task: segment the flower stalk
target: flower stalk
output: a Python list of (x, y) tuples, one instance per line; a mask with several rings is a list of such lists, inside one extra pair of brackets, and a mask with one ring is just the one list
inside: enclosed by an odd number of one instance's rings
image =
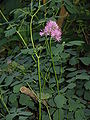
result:
[(41, 84), (40, 71), (40, 55), (39, 57), (35, 48), (33, 37), (33, 33), (32, 29), (33, 19), (36, 14), (37, 14), (40, 9), (40, 0), (39, 1), (39, 5), (37, 10), (33, 15), (32, 11), (32, 7), (33, 9), (32, 4), (33, 0), (31, 0), (31, 14), (30, 27), (30, 35), (33, 48), (34, 54), (36, 55), (38, 62), (38, 72), (39, 86), (39, 120), (41, 120), (41, 89), (42, 91)]
[(50, 50), (51, 56), (53, 67), (54, 72), (56, 81), (57, 88), (58, 96), (59, 94), (59, 84), (56, 72), (55, 68), (55, 64), (54, 63), (52, 51), (51, 46), (51, 37), (50, 40)]

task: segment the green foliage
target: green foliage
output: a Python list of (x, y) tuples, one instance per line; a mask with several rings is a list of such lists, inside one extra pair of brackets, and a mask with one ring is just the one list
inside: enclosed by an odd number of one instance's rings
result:
[(16, 34), (16, 27), (13, 27), (13, 28), (6, 31), (5, 32), (5, 37), (8, 37), (14, 34), (15, 32)]
[(62, 109), (57, 109), (59, 110), (56, 110), (53, 116), (53, 120), (59, 120), (57, 119), (62, 120), (64, 119), (64, 113)]
[[(51, 55), (49, 45), (49, 39), (45, 37), (40, 37), (39, 33), (40, 31), (48, 20), (57, 20), (58, 16), (59, 10), (62, 6), (62, 1), (60, 0), (47, 1), (46, 5), (41, 5), (40, 9), (37, 13), (33, 18), (32, 25), (32, 31), (31, 31), (30, 27), (32, 15), (37, 11), (38, 7), (38, 1), (33, 1), (32, 5), (33, 10), (31, 12), (31, 4), (29, 0), (25, 1), (16, 1), (20, 7), (16, 9), (10, 7), (12, 3), (7, 2), (7, 6), (11, 12), (2, 18), (0, 15), (0, 41), (1, 39), (0, 46), (0, 89), (0, 120), (38, 120), (39, 114), (39, 107), (38, 102), (45, 100), (48, 106), (41, 105), (42, 120), (90, 120), (90, 107), (89, 103), (90, 99), (90, 71), (89, 67), (90, 63), (90, 57), (88, 48), (89, 44), (88, 39), (89, 30), (88, 21), (90, 17), (90, 13), (88, 7), (89, 3), (85, 1), (80, 1), (78, 5), (75, 5), (73, 1), (67, 0), (63, 0), (64, 5), (69, 14), (62, 28), (62, 39), (60, 43), (56, 42), (53, 39), (51, 48), (52, 52), (55, 69), (55, 71), (52, 62)], [(25, 86), (34, 92), (39, 100), (35, 102), (35, 101), (28, 96), (20, 92), (20, 87)], [(59, 93), (58, 95), (56, 78), (57, 77), (59, 88)], [(31, 37), (32, 38), (33, 36), (34, 48), (32, 46)], [(41, 85), (41, 99), (40, 96), (40, 83)], [(6, 21), (4, 17), (8, 16)], [(32, 37), (30, 33), (33, 32)], [(38, 58), (40, 59), (38, 63)], [(41, 57), (37, 57), (37, 55)]]
[(57, 108), (62, 108), (65, 103), (66, 105), (66, 98), (61, 94), (59, 95), (57, 95), (54, 100), (56, 104)]
[(90, 90), (90, 81), (89, 81), (85, 83), (85, 88), (88, 90)]
[(83, 64), (88, 65), (90, 65), (90, 57), (81, 57), (83, 58), (79, 58)]

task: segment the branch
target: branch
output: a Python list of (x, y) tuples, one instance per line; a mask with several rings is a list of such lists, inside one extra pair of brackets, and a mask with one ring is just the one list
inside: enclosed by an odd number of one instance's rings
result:
[[(23, 85), (20, 89), (21, 93), (25, 94), (35, 101), (35, 102), (39, 102), (39, 99), (35, 93), (28, 88), (24, 86)], [(46, 101), (47, 100), (42, 100), (42, 102), (41, 100), (42, 104), (46, 106), (46, 109), (48, 105)]]

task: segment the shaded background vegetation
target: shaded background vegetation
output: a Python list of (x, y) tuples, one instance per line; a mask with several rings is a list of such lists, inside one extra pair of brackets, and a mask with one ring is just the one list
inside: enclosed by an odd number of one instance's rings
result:
[[(40, 59), (41, 76), (42, 84), (42, 91), (43, 95), (42, 99), (48, 99), (49, 108), (50, 110), (52, 120), (90, 120), (90, 39), (89, 41), (90, 33), (90, 5), (89, 0), (63, 0), (63, 4), (61, 0), (51, 0), (39, 10), (33, 21), (33, 36), (36, 48), (38, 52), (42, 57)], [(30, 0), (0, 0), (0, 8), (2, 12), (5, 16), (8, 21), (7, 23), (0, 13), (0, 94), (1, 92), (0, 99), (0, 120), (37, 120), (39, 115), (38, 112), (38, 103), (35, 103), (30, 97), (20, 93), (20, 87), (22, 86), (31, 87), (34, 92), (38, 94), (39, 90), (38, 84), (37, 63), (36, 64), (32, 57), (33, 52), (30, 37), (30, 28), (29, 30), (31, 16), (30, 18)], [(65, 45), (58, 44), (53, 41), (52, 45), (52, 49), (54, 58), (55, 66), (58, 79), (62, 79), (59, 82), (60, 86), (60, 90), (61, 96), (57, 96), (56, 84), (50, 56), (48, 55), (50, 54), (45, 45), (45, 37), (41, 38), (39, 35), (40, 29), (42, 29), (48, 20), (55, 20), (62, 29), (62, 39), (61, 43), (65, 42)], [(42, 120), (49, 120), (48, 113), (44, 105), (42, 105)], [(17, 35), (16, 30), (19, 30), (29, 48), (30, 49), (26, 49), (19, 35)], [(33, 12), (37, 11), (38, 5), (38, 1), (35, 0), (33, 3)], [(42, 5), (46, 1), (41, 1)], [(60, 114), (60, 119), (59, 117)]]

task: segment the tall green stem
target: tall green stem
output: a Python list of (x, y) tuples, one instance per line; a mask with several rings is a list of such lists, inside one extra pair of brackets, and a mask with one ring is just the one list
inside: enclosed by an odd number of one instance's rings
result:
[(40, 89), (39, 93), (40, 91), (39, 96), (39, 120), (41, 120), (41, 85), (40, 72), (40, 61), (39, 60), (40, 58), (37, 53), (35, 47), (33, 40), (32, 29), (32, 24), (33, 18), (32, 16), (30, 23), (30, 32), (31, 40), (34, 52), (38, 60), (38, 72), (39, 84), (39, 89)]
[(39, 84), (40, 93), (39, 94), (39, 120), (41, 120), (41, 85), (40, 72), (40, 65), (39, 56), (38, 59), (38, 72)]
[(56, 81), (58, 94), (59, 96), (59, 84), (56, 72), (55, 68), (54, 59), (53, 61), (53, 56), (51, 48), (51, 37), (50, 40), (50, 49), (52, 62), (54, 71)]
[(30, 32), (31, 40), (34, 52), (36, 53), (35, 48), (35, 46), (33, 40), (33, 33), (32, 28), (33, 16), (31, 17), (30, 26)]
[(59, 79), (59, 83), (60, 83), (62, 76), (62, 62), (61, 65), (61, 71), (60, 69), (61, 73)]
[(28, 49), (28, 48), (27, 44), (22, 36), (19, 31), (16, 31), (19, 36), (23, 42), (27, 49)]
[(39, 1), (39, 6), (36, 12), (32, 15), (32, 7), (33, 9), (32, 4), (33, 0), (31, 0), (31, 15), (30, 28), (30, 35), (33, 48), (33, 50), (38, 60), (38, 72), (39, 86), (39, 120), (41, 120), (41, 84), (40, 71), (40, 57), (39, 57), (35, 48), (34, 42), (33, 39), (33, 33), (32, 29), (33, 19), (36, 14), (37, 14), (40, 9), (40, 0)]

